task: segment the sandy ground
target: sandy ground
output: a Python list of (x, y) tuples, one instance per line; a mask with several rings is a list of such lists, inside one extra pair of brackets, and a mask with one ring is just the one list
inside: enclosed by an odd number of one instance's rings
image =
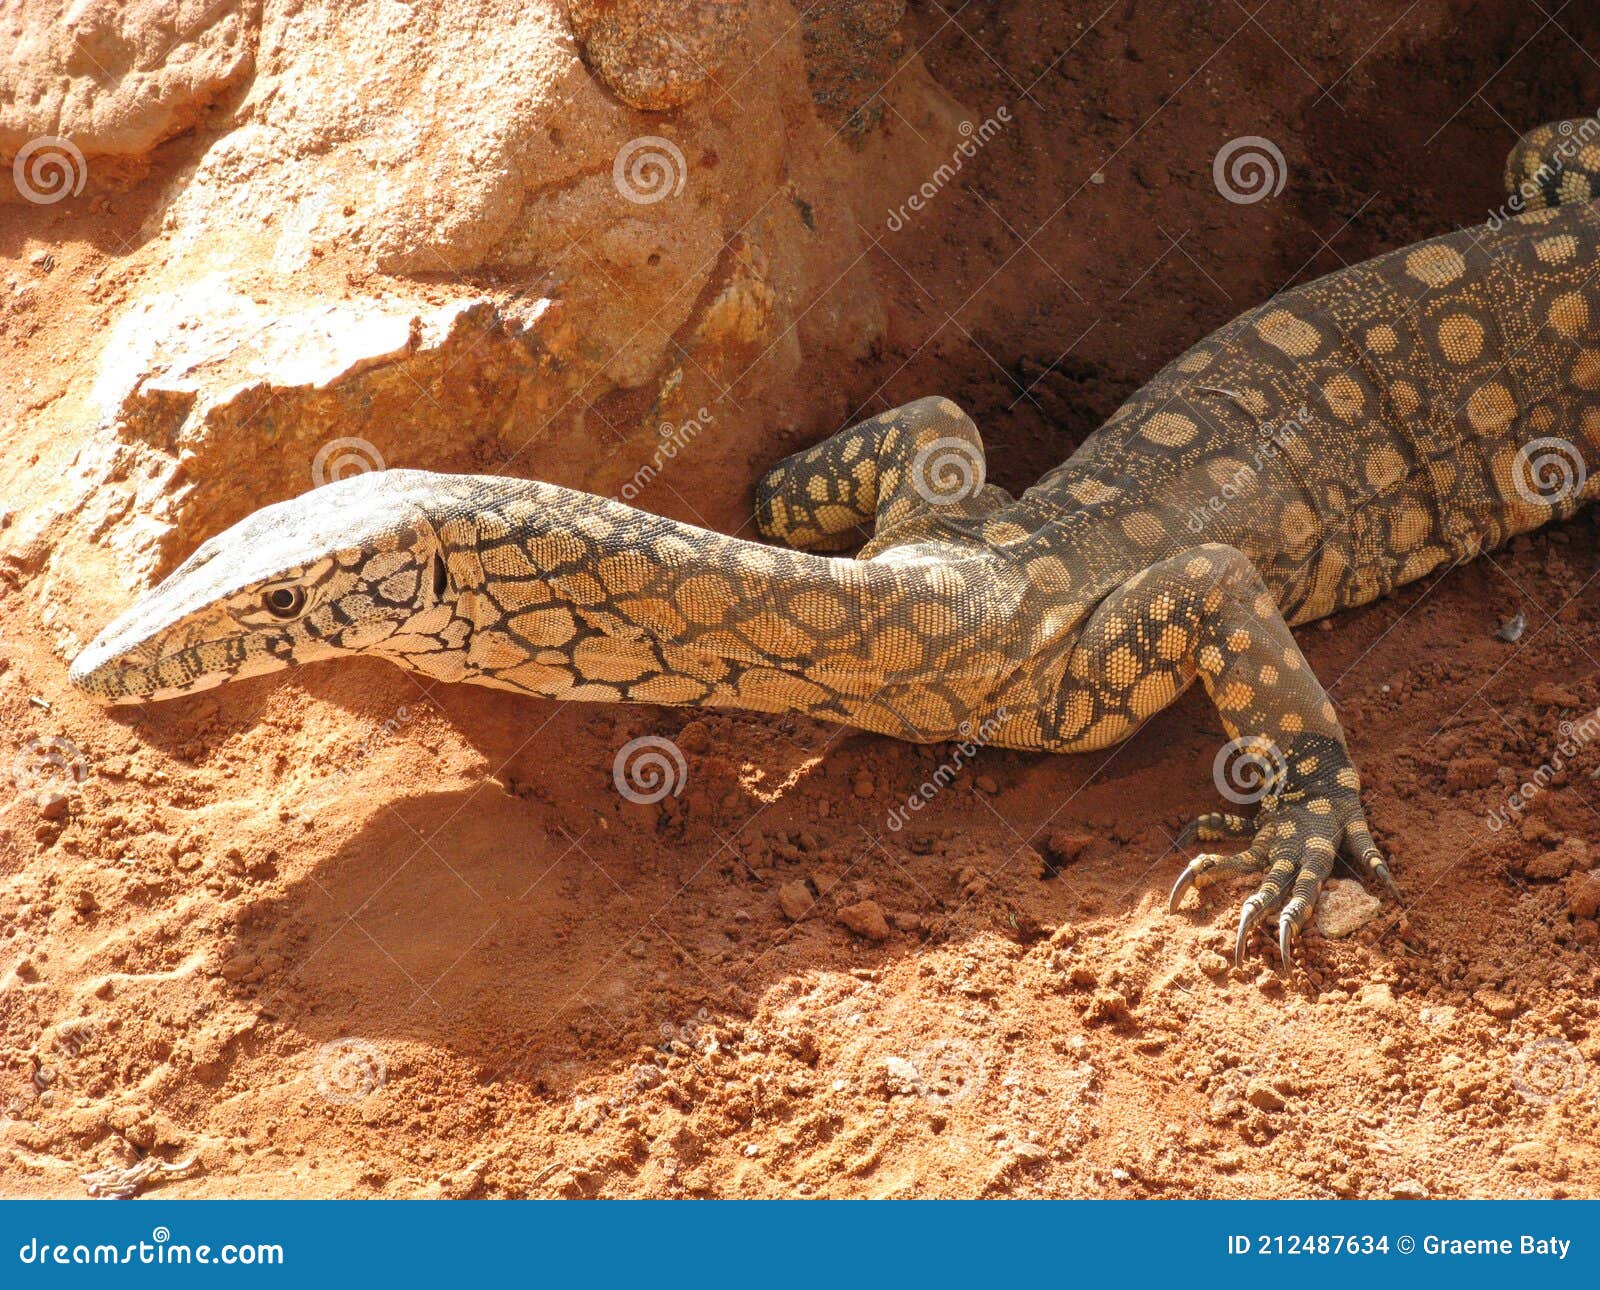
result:
[[(1349, 729), (1373, 824), (1407, 897), (1346, 940), (1308, 936), (1300, 971), (1280, 978), (1260, 942), (1241, 971), (1224, 959), (1242, 890), (1212, 890), (1174, 916), (1164, 912), (1184, 821), (1216, 806), (1210, 771), (1221, 728), (1202, 696), (1190, 695), (1113, 753), (1067, 758), (915, 747), (793, 719), (555, 705), (418, 682), (377, 662), (320, 667), (154, 708), (104, 713), (69, 691), (28, 554), (0, 547), (0, 729), (20, 760), (35, 740), (70, 739), (75, 791), (47, 803), (7, 785), (0, 810), (0, 1172), (7, 1195), (82, 1195), (85, 1170), (144, 1157), (198, 1165), (158, 1194), (193, 1196), (1562, 1196), (1600, 1193), (1600, 1035), (1596, 1034), (1600, 764), (1600, 549), (1589, 517), (1299, 634)], [(980, 119), (1007, 103), (1015, 119), (918, 219), (876, 234), (875, 267), (900, 301), (889, 339), (872, 361), (829, 378), (869, 410), (939, 389), (960, 400), (986, 429), (996, 481), (1020, 487), (1061, 456), (1166, 358), (1273, 289), (1488, 214), (1515, 130), (1600, 102), (1600, 25), (1575, 15), (1547, 23), (1530, 5), (1361, 3), (1199, 7), (916, 5), (907, 32), (941, 82)], [(52, 497), (72, 444), (41, 413), (85, 377), (72, 356), (113, 314), (117, 296), (90, 280), (138, 273), (141, 187), (68, 217), (25, 212), (9, 273), (33, 289), (0, 336), (1, 532)], [(1210, 161), (1224, 141), (1269, 136), (1290, 162), (1283, 193), (1246, 206), (1220, 200)], [(669, 736), (686, 757), (682, 795), (634, 805), (614, 789), (613, 758), (638, 736)], [(952, 762), (957, 779), (899, 830), (893, 808)], [(1490, 827), (1517, 785), (1532, 781), (1525, 809)], [(92, 631), (124, 593), (80, 607)], [(1527, 628), (1513, 644), (1495, 631), (1520, 612)]]

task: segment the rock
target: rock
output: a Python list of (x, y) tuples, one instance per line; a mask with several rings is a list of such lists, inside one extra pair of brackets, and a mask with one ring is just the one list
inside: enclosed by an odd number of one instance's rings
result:
[(1130, 1016), (1130, 1005), (1126, 997), (1119, 991), (1106, 987), (1100, 987), (1093, 992), (1085, 1012), (1085, 1021), (1091, 1024), (1113, 1024), (1127, 1021)]
[(1446, 788), (1452, 791), (1484, 788), (1494, 784), (1499, 765), (1493, 758), (1482, 756), (1455, 758), (1446, 767), (1445, 780)]
[(1530, 878), (1541, 880), (1561, 879), (1580, 869), (1587, 868), (1589, 861), (1588, 843), (1577, 837), (1568, 837), (1559, 846), (1534, 857), (1525, 867), (1524, 873)]
[(1012, 1157), (1021, 1164), (1030, 1164), (1039, 1162), (1049, 1158), (1049, 1150), (1040, 1144), (1024, 1141), (1015, 1143), (1011, 1149)]
[(1390, 1189), (1390, 1195), (1397, 1199), (1423, 1200), (1428, 1198), (1429, 1192), (1423, 1185), (1414, 1180), (1403, 1180), (1392, 1185)]
[(1269, 1082), (1261, 1078), (1251, 1079), (1246, 1089), (1245, 1099), (1253, 1106), (1265, 1111), (1274, 1112), (1284, 1109), (1287, 1103), (1281, 1093)]
[(568, 0), (567, 12), (590, 67), (612, 92), (633, 108), (662, 112), (696, 100), (712, 83), (746, 28), (750, 16), (748, 0)]
[(1521, 1011), (1521, 1005), (1518, 1001), (1498, 990), (1489, 987), (1485, 987), (1476, 991), (1472, 997), (1493, 1016), (1501, 1020), (1510, 1020)]
[(1000, 790), (999, 784), (992, 776), (985, 774), (977, 777), (975, 781), (976, 787), (982, 792), (991, 796), (997, 795)]
[(1592, 919), (1600, 912), (1600, 870), (1569, 876), (1564, 887), (1570, 912), (1577, 918)]
[(1325, 884), (1315, 909), (1315, 926), (1321, 935), (1334, 939), (1348, 936), (1380, 915), (1384, 906), (1381, 900), (1367, 892), (1359, 882), (1352, 880), (1330, 879)]
[(792, 881), (784, 884), (778, 891), (778, 902), (783, 915), (792, 922), (798, 922), (809, 913), (814, 903), (814, 899), (810, 890), (804, 882)]
[[(488, 426), (522, 405), (529, 413), (546, 398), (535, 388), (552, 377), (550, 353), (560, 348), (549, 300), (505, 308), (485, 297), (461, 298), (443, 306), (397, 296), (312, 304), (285, 297), (259, 300), (239, 283), (215, 276), (173, 293), (152, 295), (128, 308), (108, 338), (92, 397), (105, 423), (115, 425), (120, 440), (168, 451), (134, 507), (144, 525), (163, 525), (162, 544), (169, 556), (183, 552), (252, 511), (260, 497), (287, 497), (345, 476), (464, 448), (463, 424)], [(243, 432), (270, 403), (276, 451), (263, 454), (258, 432)], [(173, 514), (173, 495), (182, 496), (182, 513)], [(236, 483), (245, 474), (252, 480), (248, 490)]]
[(885, 1059), (885, 1084), (889, 1095), (912, 1095), (918, 1093), (921, 1087), (921, 1076), (917, 1069), (910, 1061), (898, 1056), (891, 1056)]
[(253, 71), (260, 26), (260, 5), (254, 0), (222, 0), (196, 5), (176, 5), (158, 0), (27, 0), (6, 6), (0, 18), (0, 154), (8, 157), (39, 136), (68, 136), (84, 156), (136, 157), (194, 123), (209, 104), (245, 79)]
[(810, 0), (800, 8), (806, 50), (807, 74), (814, 104), (831, 120), (843, 120), (859, 134), (870, 128), (884, 114), (879, 91), (896, 75), (894, 65), (907, 52), (905, 38), (897, 28), (905, 10), (905, 0)]
[(1391, 986), (1383, 982), (1369, 983), (1361, 989), (1357, 997), (1359, 1003), (1369, 1008), (1383, 1010), (1394, 1007), (1396, 1003)]
[(841, 908), (838, 912), (838, 919), (852, 931), (875, 942), (887, 939), (891, 932), (882, 906), (871, 899)]
[(1536, 705), (1566, 708), (1575, 708), (1581, 705), (1581, 699), (1568, 688), (1551, 682), (1539, 682), (1532, 687), (1530, 697)]
[(1196, 964), (1206, 975), (1214, 977), (1224, 975), (1229, 969), (1230, 965), (1229, 960), (1214, 950), (1206, 950), (1200, 954)]

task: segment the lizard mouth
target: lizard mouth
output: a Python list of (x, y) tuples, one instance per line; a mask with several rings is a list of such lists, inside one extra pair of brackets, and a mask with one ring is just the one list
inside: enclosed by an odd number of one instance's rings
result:
[(69, 672), (69, 681), (78, 690), (106, 705), (135, 704), (175, 697), (218, 686), (229, 677), (222, 669), (207, 670), (201, 665), (198, 648), (187, 648), (148, 662), (133, 660), (104, 648), (98, 640), (74, 659)]
[(69, 670), (69, 682), (79, 691), (106, 705), (146, 703), (176, 697), (219, 686), (231, 678), (275, 670), (289, 664), (269, 651), (248, 651), (242, 638), (189, 641), (162, 651), (149, 641), (128, 642), (126, 629), (114, 621), (74, 659)]

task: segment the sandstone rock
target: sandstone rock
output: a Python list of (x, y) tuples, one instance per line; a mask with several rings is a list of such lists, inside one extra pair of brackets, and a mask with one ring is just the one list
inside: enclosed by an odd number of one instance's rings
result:
[[(178, 292), (151, 296), (128, 310), (108, 340), (93, 398), (123, 444), (157, 449), (166, 469), (149, 469), (137, 521), (144, 531), (124, 531), (132, 566), (160, 572), (198, 543), (267, 501), (293, 496), (346, 474), (401, 465), (470, 466), (475, 435), (494, 435), (505, 422), (534, 416), (557, 395), (553, 367), (564, 341), (548, 300), (509, 310), (482, 296), (439, 305), (393, 298), (324, 302), (284, 299), (264, 302), (222, 277), (210, 276)], [(121, 470), (114, 456), (107, 471)]]
[(813, 102), (832, 119), (845, 120), (857, 133), (870, 129), (881, 117), (884, 108), (876, 100), (878, 89), (889, 80), (895, 63), (905, 54), (905, 42), (898, 28), (905, 9), (904, 0), (815, 0), (802, 6), (808, 80)]
[(1272, 1112), (1282, 1110), (1287, 1104), (1286, 1099), (1273, 1085), (1264, 1079), (1257, 1078), (1251, 1080), (1246, 1088), (1245, 1099), (1252, 1105), (1262, 1110)]
[(811, 909), (814, 902), (810, 889), (801, 881), (791, 881), (780, 888), (778, 894), (778, 902), (783, 915), (792, 922), (798, 921), (805, 917)]
[(838, 912), (838, 918), (850, 930), (872, 941), (881, 941), (889, 938), (890, 930), (883, 908), (876, 901), (867, 900), (841, 908)]
[(1570, 912), (1577, 918), (1592, 919), (1600, 912), (1600, 870), (1571, 876), (1564, 885)]
[(40, 136), (67, 136), (87, 159), (99, 156), (136, 157), (195, 122), (205, 108), (246, 79), (253, 71), (260, 25), (260, 0), (217, 0), (204, 4), (173, 4), (152, 0), (27, 0), (0, 10), (0, 157), (10, 158)]
[(1315, 925), (1321, 935), (1335, 939), (1348, 936), (1380, 915), (1384, 906), (1381, 900), (1367, 892), (1359, 882), (1352, 880), (1329, 879), (1325, 884), (1315, 909)]
[(1589, 850), (1585, 841), (1577, 837), (1568, 837), (1558, 847), (1534, 857), (1526, 866), (1524, 871), (1529, 878), (1544, 880), (1559, 879), (1587, 866), (1589, 861)]

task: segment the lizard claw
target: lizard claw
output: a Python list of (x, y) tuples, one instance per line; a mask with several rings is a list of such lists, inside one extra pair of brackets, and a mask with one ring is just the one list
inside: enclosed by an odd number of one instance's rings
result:
[(1180, 874), (1173, 886), (1169, 895), (1168, 912), (1175, 913), (1183, 896), (1194, 887), (1197, 874), (1194, 864), (1190, 862)]
[(1300, 931), (1309, 915), (1310, 907), (1303, 897), (1296, 896), (1286, 903), (1280, 914), (1278, 940), (1282, 972), (1287, 975), (1292, 972), (1293, 952)]
[(1251, 895), (1245, 902), (1242, 909), (1236, 939), (1234, 961), (1236, 967), (1242, 965), (1247, 941), (1251, 932), (1267, 911), (1268, 900), (1258, 891)]
[(1368, 865), (1373, 876), (1397, 904), (1402, 903), (1401, 893), (1386, 862), (1381, 856), (1374, 852), (1368, 859)]
[(1227, 875), (1259, 873), (1266, 868), (1267, 858), (1264, 848), (1254, 847), (1233, 855), (1201, 854), (1188, 863), (1175, 882), (1169, 897), (1168, 913), (1176, 912), (1182, 898), (1189, 890), (1204, 887)]

